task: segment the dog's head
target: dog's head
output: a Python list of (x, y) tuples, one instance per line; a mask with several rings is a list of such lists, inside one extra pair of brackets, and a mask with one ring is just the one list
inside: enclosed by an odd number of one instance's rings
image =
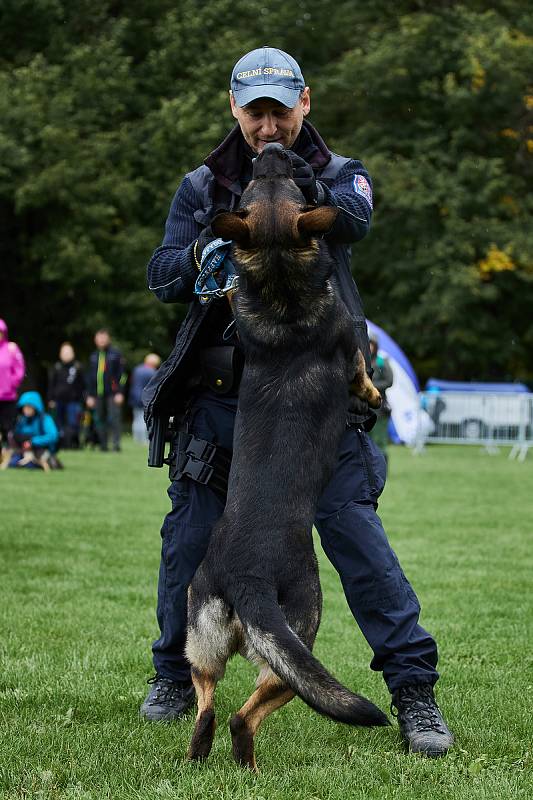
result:
[(336, 208), (326, 206), (316, 207), (307, 205), (303, 194), (292, 179), (293, 172), (290, 158), (280, 144), (266, 145), (254, 162), (253, 177), (241, 199), (239, 210), (235, 212), (224, 212), (216, 216), (212, 223), (212, 229), (215, 235), (235, 242), (242, 269), (257, 272), (261, 264), (265, 264), (264, 254), (269, 254), (269, 262), (274, 253), (278, 258), (281, 253), (297, 255), (299, 250), (302, 256), (311, 250), (316, 251), (312, 241), (330, 231), (338, 212)]

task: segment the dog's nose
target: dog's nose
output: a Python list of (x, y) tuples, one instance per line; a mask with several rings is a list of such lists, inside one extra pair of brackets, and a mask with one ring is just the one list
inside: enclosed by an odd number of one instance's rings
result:
[(267, 143), (264, 147), (260, 157), (264, 156), (266, 154), (271, 153), (275, 153), (284, 154), (283, 147), (280, 143), (273, 142), (271, 143)]
[(291, 178), (293, 173), (291, 160), (287, 153), (279, 143), (270, 143), (265, 145), (262, 151), (253, 162), (253, 179), (279, 177), (286, 177)]

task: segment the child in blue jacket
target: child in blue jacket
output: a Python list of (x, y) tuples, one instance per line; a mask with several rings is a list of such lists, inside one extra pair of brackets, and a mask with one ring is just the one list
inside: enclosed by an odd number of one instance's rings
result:
[(9, 462), (10, 467), (26, 466), (47, 469), (61, 466), (55, 456), (59, 437), (58, 430), (52, 417), (45, 412), (43, 402), (39, 393), (35, 391), (30, 391), (22, 394), (17, 403), (18, 413), (11, 439), (11, 445), (14, 451)]

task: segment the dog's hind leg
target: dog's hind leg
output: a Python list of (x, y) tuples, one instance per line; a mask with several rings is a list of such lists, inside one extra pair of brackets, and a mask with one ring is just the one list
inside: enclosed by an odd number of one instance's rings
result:
[(262, 721), (270, 714), (290, 701), (295, 695), (269, 668), (258, 687), (245, 704), (232, 718), (230, 722), (230, 728), (232, 739), (233, 754), (235, 759), (240, 765), (249, 767), (253, 771), (257, 771), (254, 750), (254, 737)]
[(195, 726), (187, 756), (191, 760), (203, 760), (209, 755), (213, 742), (216, 724), (214, 705), (214, 696), (217, 683), (217, 679), (205, 672), (192, 668), (192, 680), (197, 694), (198, 710)]
[(188, 753), (188, 758), (198, 760), (207, 758), (212, 746), (215, 730), (214, 696), (217, 683), (224, 675), (226, 662), (237, 649), (238, 635), (240, 628), (226, 603), (221, 598), (211, 596), (203, 597), (201, 593), (194, 593), (194, 582), (189, 591), (189, 615), (186, 654), (191, 666), (191, 673), (198, 700), (198, 712), (194, 730)]

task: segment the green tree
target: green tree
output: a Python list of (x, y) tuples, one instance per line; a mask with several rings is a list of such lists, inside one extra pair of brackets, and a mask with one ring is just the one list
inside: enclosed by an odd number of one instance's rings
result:
[(159, 304), (145, 288), (145, 265), (160, 239), (171, 198), (184, 173), (199, 164), (232, 126), (227, 97), (230, 67), (245, 51), (266, 43), (286, 49), (298, 59), (313, 90), (312, 120), (336, 151), (362, 158), (375, 179), (374, 232), (354, 248), (354, 269), (370, 317), (387, 327), (412, 357), (421, 376), (533, 378), (533, 324), (529, 310), (532, 301), (531, 160), (533, 145), (533, 14), (523, 1), (433, 3), (426, 0), (359, 2), (272, 2), (262, 8), (241, 0), (198, 3), (188, 0), (139, 0), (128, 4), (115, 0), (4, 0), (0, 12), (0, 283), (1, 311), (35, 367), (51, 363), (63, 338), (71, 338), (83, 357), (92, 348), (92, 332), (97, 325), (110, 324), (131, 363), (149, 348), (167, 353), (184, 308)]
[(364, 156), (375, 182), (375, 218), (373, 234), (357, 249), (355, 272), (362, 289), (369, 315), (385, 326), (404, 345), (424, 377), (432, 373), (445, 377), (466, 379), (532, 377), (533, 320), (530, 310), (533, 297), (532, 163), (533, 139), (533, 39), (531, 35), (533, 17), (521, 3), (490, 4), (499, 7), (484, 11), (484, 3), (419, 3), (411, 3), (411, 13), (400, 13), (384, 25), (374, 24), (329, 70), (328, 78), (319, 88), (319, 122), (333, 131), (332, 143), (342, 152), (358, 151)]

